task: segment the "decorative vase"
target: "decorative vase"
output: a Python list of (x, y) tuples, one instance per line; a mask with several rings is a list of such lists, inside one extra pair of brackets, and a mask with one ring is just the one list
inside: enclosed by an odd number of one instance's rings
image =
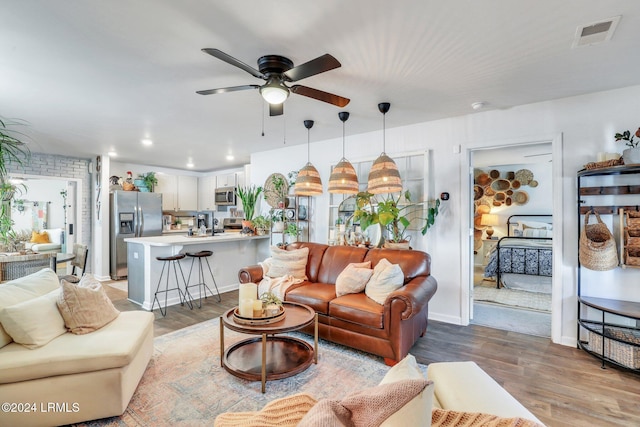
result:
[(410, 245), (409, 241), (394, 242), (390, 241), (385, 241), (384, 246), (384, 248), (391, 249), (401, 249), (406, 250), (410, 249)]
[(247, 231), (252, 234), (255, 233), (255, 226), (251, 220), (242, 220), (242, 226), (243, 232), (246, 232)]
[(298, 209), (298, 218), (301, 220), (305, 220), (307, 217), (307, 210), (305, 206), (301, 205)]
[(627, 165), (636, 164), (640, 164), (640, 150), (639, 146), (634, 148), (629, 148), (624, 150), (623, 153), (624, 164)]

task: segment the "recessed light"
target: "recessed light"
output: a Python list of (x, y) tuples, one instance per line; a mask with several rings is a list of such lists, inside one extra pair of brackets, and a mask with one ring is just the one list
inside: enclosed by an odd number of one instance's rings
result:
[(478, 110), (483, 108), (488, 104), (485, 102), (481, 101), (479, 102), (475, 102), (471, 104), (471, 106), (474, 110)]
[(230, 161), (234, 160), (234, 156), (230, 154), (226, 156), (226, 160)]
[(191, 162), (190, 162), (185, 165), (189, 168), (193, 168), (194, 166), (195, 165)]
[(150, 139), (142, 139), (141, 141), (143, 145), (149, 146), (153, 144), (152, 140)]
[(117, 156), (117, 152), (114, 151), (110, 151), (106, 154), (110, 157), (114, 157)]

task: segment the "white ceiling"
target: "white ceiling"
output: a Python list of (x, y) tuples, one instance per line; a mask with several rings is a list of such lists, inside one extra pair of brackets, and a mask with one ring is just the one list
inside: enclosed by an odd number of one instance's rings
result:
[[(446, 1), (436, 0), (333, 0), (227, 1), (123, 0), (99, 1), (73, 0), (0, 0), (3, 19), (0, 31), (0, 116), (28, 120), (31, 151), (89, 157), (116, 149), (119, 161), (184, 169), (190, 156), (198, 172), (219, 169), (248, 163), (250, 153), (307, 141), (304, 118), (317, 121), (311, 132), (311, 141), (341, 137), (343, 128), (336, 114), (342, 110), (351, 112), (346, 135), (381, 129), (382, 119), (376, 105), (384, 100), (392, 103), (386, 118), (387, 128), (473, 113), (471, 102), (487, 101), (487, 109), (503, 109), (523, 104), (640, 84), (640, 2), (629, 0)], [(263, 83), (245, 72), (201, 52), (202, 47), (217, 48), (254, 67), (258, 57), (267, 54), (285, 55), (298, 65), (328, 52), (342, 62), (342, 67), (298, 82), (352, 99), (345, 109), (293, 94), (285, 103), (285, 116), (266, 118), (258, 91), (247, 91), (201, 96), (194, 91), (228, 86)], [(577, 26), (619, 15), (623, 15), (611, 42), (571, 49)], [(155, 144), (144, 148), (139, 141), (148, 136)], [(224, 160), (227, 153), (235, 154), (234, 162)]]

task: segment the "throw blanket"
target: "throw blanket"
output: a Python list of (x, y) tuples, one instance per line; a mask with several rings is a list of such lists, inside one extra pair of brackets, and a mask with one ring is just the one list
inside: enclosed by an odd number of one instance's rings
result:
[(258, 285), (258, 297), (269, 291), (273, 293), (282, 300), (284, 300), (284, 296), (287, 290), (291, 285), (301, 283), (303, 279), (297, 279), (292, 275), (286, 275), (279, 277), (273, 277), (269, 276), (269, 264), (267, 259), (264, 263), (259, 263), (263, 270), (263, 278)]
[(545, 427), (535, 422), (521, 418), (502, 418), (495, 415), (477, 413), (453, 411), (434, 408), (432, 411), (432, 427), (475, 427), (479, 426), (486, 427)]

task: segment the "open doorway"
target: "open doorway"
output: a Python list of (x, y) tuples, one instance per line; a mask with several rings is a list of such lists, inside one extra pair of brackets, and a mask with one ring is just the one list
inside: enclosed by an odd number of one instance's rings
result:
[(473, 172), (473, 190), (471, 194), (473, 234), (470, 259), (472, 264), (470, 312), (471, 322), (500, 329), (540, 336), (551, 337), (553, 270), (553, 187), (552, 142), (542, 142), (472, 150), (470, 154), (470, 160)]

